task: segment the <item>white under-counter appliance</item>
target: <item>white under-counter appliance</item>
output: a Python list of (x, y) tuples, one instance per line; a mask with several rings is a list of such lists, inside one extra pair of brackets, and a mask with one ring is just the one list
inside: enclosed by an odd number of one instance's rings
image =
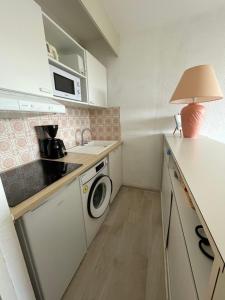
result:
[(86, 251), (86, 242), (84, 224), (80, 194), (79, 180), (75, 180), (61, 189), (38, 207), (27, 213), (20, 219), (16, 223), (16, 227), (31, 280), (37, 300), (60, 300), (76, 271)]
[(105, 158), (86, 172), (80, 176), (80, 182), (82, 199), (83, 209), (85, 228), (86, 230), (87, 246), (89, 246), (96, 235), (99, 229), (105, 218), (108, 211), (112, 190), (112, 182), (108, 174), (108, 160), (109, 159)]
[(74, 100), (81, 101), (81, 83), (80, 78), (65, 71), (57, 67), (50, 64), (50, 69), (52, 84), (53, 92), (54, 96), (56, 96), (70, 99)]
[[(86, 251), (86, 238), (79, 179), (75, 179), (65, 185), (15, 221), (15, 226), (28, 271), (35, 294), (37, 300), (60, 300), (76, 271)], [(73, 171), (82, 165), (48, 160), (38, 160), (33, 162), (8, 171), (0, 174), (9, 206), (14, 207), (42, 190)]]

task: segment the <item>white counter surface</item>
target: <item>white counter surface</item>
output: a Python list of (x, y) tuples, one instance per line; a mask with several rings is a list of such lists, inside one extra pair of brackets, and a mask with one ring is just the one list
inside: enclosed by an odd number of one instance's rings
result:
[(225, 262), (225, 144), (220, 143), (211, 139), (205, 137), (201, 137), (197, 139), (186, 139), (178, 137), (166, 136), (166, 140), (172, 152), (173, 156), (181, 171), (191, 192), (205, 222), (209, 230), (219, 252), (224, 262)]

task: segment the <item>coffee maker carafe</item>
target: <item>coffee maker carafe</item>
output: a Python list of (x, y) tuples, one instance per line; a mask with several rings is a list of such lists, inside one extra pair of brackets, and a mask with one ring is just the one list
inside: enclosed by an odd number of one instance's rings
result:
[(57, 139), (56, 136), (58, 129), (58, 125), (47, 125), (43, 126), (35, 126), (39, 142), (40, 152), (41, 157), (46, 158), (55, 159), (64, 157), (67, 154), (65, 146), (62, 140), (61, 139)]

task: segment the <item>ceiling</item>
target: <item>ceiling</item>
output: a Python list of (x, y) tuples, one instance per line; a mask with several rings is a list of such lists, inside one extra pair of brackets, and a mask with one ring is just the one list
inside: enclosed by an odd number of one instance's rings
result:
[(201, 15), (199, 14), (210, 12), (221, 7), (225, 8), (225, 4), (224, 0), (100, 0), (104, 6), (107, 13), (113, 23), (115, 28), (120, 34), (124, 34), (141, 31), (149, 30), (152, 28), (157, 27), (174, 22), (186, 19), (190, 19), (191, 17)]

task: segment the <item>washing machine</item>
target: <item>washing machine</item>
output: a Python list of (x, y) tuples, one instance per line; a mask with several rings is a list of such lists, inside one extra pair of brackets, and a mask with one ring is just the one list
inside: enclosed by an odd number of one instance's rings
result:
[(99, 229), (105, 218), (109, 209), (109, 205), (112, 191), (112, 182), (108, 174), (108, 160), (109, 159), (105, 158), (80, 176), (80, 182), (82, 199), (84, 220), (85, 224), (86, 234), (87, 246), (89, 246), (99, 230)]

